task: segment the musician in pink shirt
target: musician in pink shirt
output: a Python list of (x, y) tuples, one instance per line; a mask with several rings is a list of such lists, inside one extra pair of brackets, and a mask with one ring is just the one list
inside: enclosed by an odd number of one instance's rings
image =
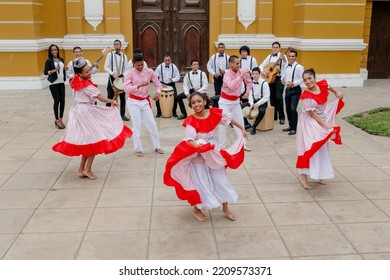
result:
[[(230, 68), (226, 71), (223, 80), (223, 85), (219, 102), (219, 108), (223, 109), (223, 113), (230, 113), (233, 119), (237, 122), (244, 128), (244, 124), (242, 110), (240, 104), (240, 97), (242, 84), (243, 80), (246, 85), (246, 91), (242, 98), (247, 99), (252, 88), (252, 81), (250, 77), (248, 69), (240, 69), (240, 59), (234, 55), (229, 57), (229, 64)], [(218, 143), (221, 148), (224, 148), (226, 145), (226, 126), (219, 126), (218, 129), (219, 139)], [(234, 127), (235, 132), (238, 138), (242, 135), (242, 131), (238, 128)], [(245, 147), (245, 150), (249, 151), (249, 148)]]
[(152, 143), (154, 147), (154, 151), (159, 154), (164, 154), (163, 150), (161, 149), (159, 136), (156, 123), (153, 116), (148, 88), (151, 80), (156, 88), (156, 94), (154, 100), (158, 99), (161, 92), (162, 86), (153, 70), (144, 67), (144, 62), (143, 55), (136, 53), (133, 58), (134, 68), (130, 69), (125, 73), (124, 85), (124, 89), (127, 95), (128, 93), (127, 107), (132, 120), (133, 140), (135, 155), (142, 158), (144, 155), (140, 137), (141, 124), (142, 122), (148, 131), (151, 138)]

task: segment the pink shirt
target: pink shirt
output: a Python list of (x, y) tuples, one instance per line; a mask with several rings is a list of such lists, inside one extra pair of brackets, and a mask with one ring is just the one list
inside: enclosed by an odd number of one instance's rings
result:
[(228, 95), (234, 96), (238, 96), (238, 98), (241, 94), (242, 81), (244, 80), (245, 83), (247, 87), (245, 92), (250, 92), (252, 88), (252, 81), (248, 73), (243, 76), (245, 77), (241, 78), (240, 73), (241, 75), (241, 69), (236, 72), (233, 71), (229, 69), (225, 72), (223, 80), (223, 84), (222, 91), (223, 92)]
[(154, 71), (148, 68), (143, 68), (141, 72), (134, 68), (133, 68), (126, 71), (125, 74), (124, 85), (124, 89), (127, 94), (132, 94), (140, 97), (145, 98), (149, 96), (149, 91), (148, 93), (149, 86), (144, 86), (137, 89), (138, 85), (145, 81), (152, 81), (156, 89), (156, 93), (161, 93), (162, 86), (157, 77)]

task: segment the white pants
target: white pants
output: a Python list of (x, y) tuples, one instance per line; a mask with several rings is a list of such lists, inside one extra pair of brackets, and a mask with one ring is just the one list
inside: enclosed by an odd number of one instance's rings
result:
[[(225, 99), (221, 97), (218, 103), (219, 104), (219, 108), (223, 110), (223, 113), (229, 113), (232, 115), (232, 119), (239, 123), (242, 127), (244, 127), (244, 123), (242, 111), (239, 101), (240, 100), (233, 101)], [(218, 135), (219, 133), (218, 143), (221, 148), (225, 148), (226, 146), (226, 126), (220, 125), (218, 127)], [(243, 134), (242, 133), (241, 129), (235, 126), (234, 127), (235, 132), (238, 138), (239, 137)]]
[(132, 129), (133, 133), (132, 140), (133, 138), (134, 150), (136, 152), (143, 152), (140, 137), (141, 126), (141, 122), (148, 131), (149, 132), (154, 149), (160, 149), (160, 143), (159, 136), (156, 123), (151, 109), (149, 104), (147, 100), (141, 100), (143, 101), (133, 99), (129, 97), (127, 103), (126, 101), (128, 111), (131, 117), (131, 120), (133, 125)]

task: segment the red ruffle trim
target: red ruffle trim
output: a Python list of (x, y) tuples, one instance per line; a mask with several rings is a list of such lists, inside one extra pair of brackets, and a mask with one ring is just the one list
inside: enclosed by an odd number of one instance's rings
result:
[(314, 94), (306, 90), (303, 91), (300, 97), (300, 99), (308, 99), (306, 98), (314, 99), (318, 104), (322, 104), (326, 103), (328, 98), (329, 92), (328, 90), (329, 88), (328, 84), (326, 80), (322, 80), (316, 83), (318, 85), (320, 89), (320, 93), (318, 94)]
[[(339, 126), (335, 126), (334, 128), (323, 140), (313, 143), (310, 149), (300, 156), (298, 156), (296, 164), (296, 168), (309, 168), (310, 166), (310, 159), (333, 135), (335, 135), (335, 139), (331, 139), (336, 143), (334, 144), (342, 144), (342, 140), (340, 134), (341, 127)], [(339, 99), (338, 106), (337, 104), (336, 114), (338, 114), (344, 106), (345, 103), (344, 103), (343, 99)]]
[(91, 85), (97, 88), (98, 88), (98, 85), (93, 83), (90, 79), (85, 80), (81, 80), (79, 76), (80, 75), (75, 74), (71, 82), (71, 85), (74, 90), (79, 90), (83, 88), (85, 88)]
[(67, 156), (81, 156), (79, 155), (85, 156), (101, 154), (109, 154), (114, 152), (122, 148), (124, 144), (126, 139), (131, 137), (132, 133), (131, 129), (124, 125), (121, 133), (117, 137), (112, 140), (108, 141), (109, 140), (103, 140), (99, 142), (91, 144), (80, 145), (72, 144), (62, 141), (54, 145), (52, 148), (55, 151), (63, 154)]
[(189, 124), (190, 125), (195, 128), (196, 131), (200, 133), (206, 133), (214, 130), (219, 123), (221, 122), (222, 116), (222, 109), (216, 108), (210, 108), (210, 115), (205, 119), (199, 119), (195, 117), (192, 115), (188, 116), (183, 122), (182, 126), (184, 127)]
[[(171, 171), (174, 166), (183, 159), (192, 155), (195, 153), (202, 153), (207, 152), (214, 149), (214, 145), (209, 143), (199, 146), (195, 146), (187, 141), (181, 141), (176, 147), (171, 155), (168, 159), (166, 164), (166, 168), (163, 176), (164, 184), (168, 186), (174, 187), (178, 198), (182, 200), (187, 200), (191, 206), (193, 206), (202, 202), (200, 198), (199, 193), (195, 190), (185, 190), (182, 185), (171, 177)], [(221, 155), (226, 159), (227, 164), (224, 168), (228, 167), (234, 169), (238, 168), (244, 160), (244, 148), (242, 148), (237, 154), (233, 155), (228, 154), (224, 149), (220, 151)]]

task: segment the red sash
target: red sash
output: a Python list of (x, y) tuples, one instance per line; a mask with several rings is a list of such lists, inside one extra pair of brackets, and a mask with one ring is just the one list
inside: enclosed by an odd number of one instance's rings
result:
[(133, 94), (131, 92), (129, 95), (129, 99), (130, 98), (141, 101), (146, 99), (148, 101), (150, 108), (152, 108), (150, 100), (150, 97), (148, 96), (144, 98)]
[(240, 96), (235, 96), (229, 95), (223, 92), (221, 93), (221, 97), (229, 100), (234, 101), (240, 98), (238, 97)]

